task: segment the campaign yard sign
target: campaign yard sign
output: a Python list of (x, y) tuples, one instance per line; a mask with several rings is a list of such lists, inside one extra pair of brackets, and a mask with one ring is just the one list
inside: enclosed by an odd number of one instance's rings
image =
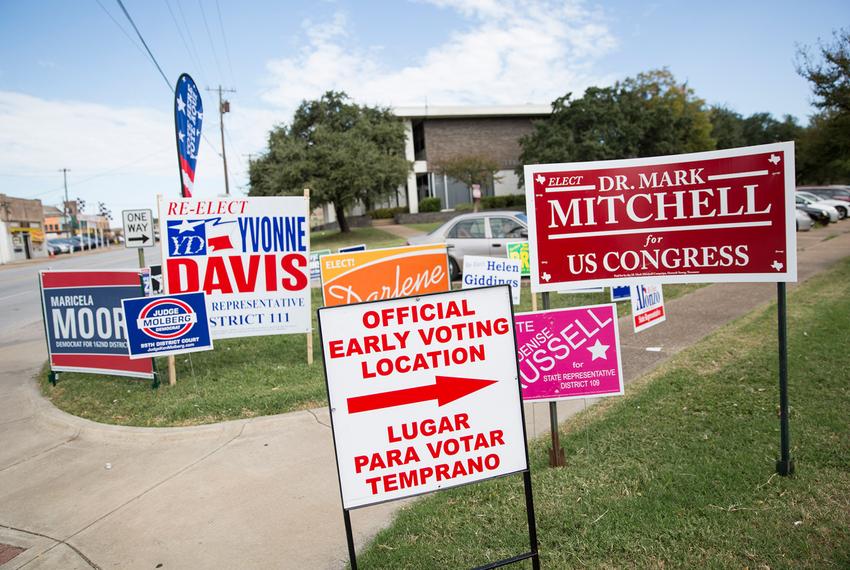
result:
[(549, 401), (619, 395), (623, 395), (623, 377), (616, 305), (604, 304), (589, 306), (549, 310), (516, 314), (515, 318), (522, 396), (525, 401)]
[(289, 196), (285, 197), (221, 198), (206, 200), (181, 198), (161, 200), (160, 219), (166, 234), (162, 242), (163, 271), (168, 293), (173, 294), (202, 291), (206, 293), (207, 313), (213, 338), (224, 338), (310, 332), (311, 328), (310, 291), (308, 268), (309, 238), (308, 198)]
[(507, 244), (507, 254), (508, 258), (518, 260), (521, 265), (521, 277), (527, 277), (530, 275), (529, 250), (528, 242), (512, 242)]
[(50, 366), (53, 372), (80, 372), (149, 378), (153, 378), (152, 359), (131, 360), (128, 356), (125, 328), (125, 318), (121, 303), (122, 298), (136, 297), (142, 294), (142, 275), (140, 270), (89, 271), (85, 270), (59, 271), (52, 270), (39, 272), (42, 307)]
[(631, 293), (630, 286), (626, 285), (627, 286), (615, 286), (611, 287), (611, 302), (627, 301), (631, 299)]
[(321, 277), (320, 258), (323, 256), (331, 253), (331, 249), (324, 249), (320, 250), (315, 250), (310, 252), (309, 259), (309, 272), (311, 281), (319, 281)]
[(525, 166), (525, 180), (529, 225), (532, 291), (555, 291), (567, 284), (580, 287), (621, 284), (662, 283), (796, 281), (796, 256), (793, 143), (777, 143), (752, 147), (661, 157), (593, 162)]
[(520, 305), (521, 279), (521, 266), (518, 260), (481, 256), (465, 255), (464, 260), (462, 283), (463, 289), (504, 284), (510, 285), (513, 304)]
[(126, 321), (128, 351), (131, 359), (155, 356), (174, 355), (213, 349), (206, 309), (205, 296), (204, 292), (195, 292), (176, 295), (123, 299), (122, 304)]
[(359, 244), (355, 245), (347, 246), (338, 248), (337, 253), (346, 253), (360, 251), (364, 251), (367, 249), (366, 244)]
[(649, 328), (666, 320), (666, 315), (661, 284), (644, 284), (631, 287), (632, 318), (634, 327), (634, 332), (637, 333)]
[(414, 297), (322, 308), (318, 312), (336, 457), (344, 510), (416, 495), (527, 470), (527, 458), (510, 297), (507, 285)]
[(324, 255), (320, 260), (322, 288), (324, 306), (330, 306), (447, 291), (451, 289), (449, 275), (447, 249), (445, 244), (429, 244), (414, 246), (408, 246)]

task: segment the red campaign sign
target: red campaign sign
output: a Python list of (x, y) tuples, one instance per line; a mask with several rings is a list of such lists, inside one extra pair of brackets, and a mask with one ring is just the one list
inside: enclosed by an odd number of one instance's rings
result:
[(557, 291), (567, 284), (572, 288), (627, 283), (682, 283), (736, 281), (796, 281), (796, 243), (794, 213), (794, 143), (777, 143), (768, 145), (662, 157), (595, 162), (525, 166), (525, 180), (529, 222), (532, 289), (536, 291)]

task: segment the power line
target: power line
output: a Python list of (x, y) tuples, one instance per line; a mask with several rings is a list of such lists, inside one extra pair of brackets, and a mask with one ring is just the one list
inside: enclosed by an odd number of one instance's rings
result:
[(221, 33), (223, 41), (225, 48), (225, 54), (227, 59), (230, 75), (231, 83), (235, 82), (234, 81), (234, 76), (232, 62), (230, 55), (229, 47), (226, 36), (221, 13), (219, 2), (219, 0), (216, 0), (216, 6)]
[(136, 49), (141, 53), (144, 54), (144, 52), (141, 46), (131, 36), (127, 31), (99, 0), (95, 0), (102, 10), (119, 29)]
[(199, 71), (206, 77), (206, 74), (196, 52), (191, 49), (187, 41), (173, 11), (169, 0), (164, 0), (172, 20), (183, 44), (188, 54), (194, 61)]
[(171, 92), (173, 93), (174, 89), (160, 65), (152, 53), (132, 18), (121, 0), (116, 0), (116, 1), (120, 7), (141, 41), (151, 59)]
[(201, 12), (202, 18), (204, 25), (212, 50), (214, 58), (215, 63), (219, 73), (219, 79), (220, 81), (224, 79), (217, 52), (208, 24), (204, 9), (201, 0), (198, 0), (198, 4)]

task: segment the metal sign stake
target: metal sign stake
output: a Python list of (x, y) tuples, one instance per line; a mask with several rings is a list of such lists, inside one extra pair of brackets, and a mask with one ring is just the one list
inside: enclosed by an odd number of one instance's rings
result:
[[(550, 429), (552, 444), (549, 455), (550, 457), (550, 466), (555, 467), (566, 466), (564, 450), (559, 441), (558, 417), (557, 408), (557, 402), (549, 402)], [(542, 295), (542, 300), (543, 310), (550, 310), (550, 293), (544, 292)]]
[(790, 455), (789, 409), (787, 389), (788, 379), (787, 361), (788, 357), (786, 324), (787, 320), (786, 286), (784, 282), (777, 283), (778, 305), (779, 382), (780, 416), (780, 457), (776, 464), (776, 471), (781, 477), (794, 474), (794, 462)]

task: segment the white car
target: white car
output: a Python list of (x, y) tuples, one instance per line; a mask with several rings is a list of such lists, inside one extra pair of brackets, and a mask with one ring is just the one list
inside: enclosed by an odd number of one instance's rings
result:
[(812, 229), (814, 223), (811, 217), (805, 212), (798, 208), (794, 211), (796, 211), (796, 227), (797, 231), (808, 231)]
[(850, 213), (850, 202), (828, 198), (826, 198), (804, 191), (797, 191), (796, 195), (812, 201), (810, 203), (820, 206), (822, 204), (834, 207), (838, 211), (839, 219), (846, 219)]
[(837, 222), (839, 218), (839, 214), (837, 209), (831, 205), (819, 203), (819, 202), (803, 197), (798, 194), (795, 196), (796, 204), (799, 205), (816, 208), (826, 211), (828, 213), (831, 223)]

